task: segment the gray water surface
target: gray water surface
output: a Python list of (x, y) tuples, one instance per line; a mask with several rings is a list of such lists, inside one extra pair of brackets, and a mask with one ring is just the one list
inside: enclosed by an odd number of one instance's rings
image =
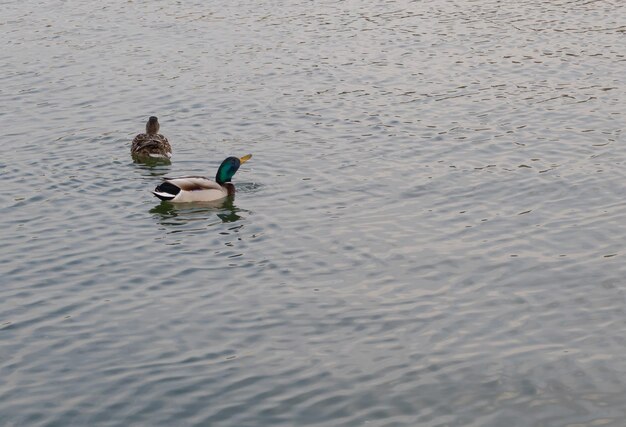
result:
[[(79, 2), (4, 1), (0, 18), (0, 116), (2, 135), (0, 210), (0, 426), (621, 426), (626, 418), (626, 251), (626, 153), (624, 135), (626, 104), (626, 4), (619, 1), (476, 0), (472, 1), (137, 1)], [(254, 154), (235, 176), (236, 198), (222, 205), (173, 205), (160, 202), (149, 193), (164, 175), (213, 174), (224, 157)], [(147, 165), (132, 162), (128, 146), (149, 115), (157, 115), (174, 151), (171, 164)]]

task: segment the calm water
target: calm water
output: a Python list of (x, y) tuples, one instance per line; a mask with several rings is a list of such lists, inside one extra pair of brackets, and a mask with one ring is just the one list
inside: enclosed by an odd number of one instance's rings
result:
[[(0, 117), (2, 136), (0, 211), (0, 426), (622, 426), (626, 417), (626, 203), (626, 151), (623, 147), (626, 105), (626, 5), (619, 1), (510, 0), (438, 1), (114, 1), (106, 2), (4, 1), (0, 18)], [(213, 174), (223, 157), (249, 153), (255, 156), (236, 174), (237, 197), (223, 206), (162, 204), (149, 193), (163, 175)], [(175, 149), (171, 165), (147, 166), (131, 162), (128, 143), (153, 113)]]

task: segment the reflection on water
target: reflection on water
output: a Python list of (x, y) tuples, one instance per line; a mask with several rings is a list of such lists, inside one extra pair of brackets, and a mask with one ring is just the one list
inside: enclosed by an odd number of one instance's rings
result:
[[(167, 176), (171, 170), (170, 166), (171, 162), (168, 160), (161, 159), (161, 160), (154, 159), (158, 161), (148, 163), (133, 161), (134, 165), (136, 166), (136, 170), (140, 171), (142, 175), (146, 177), (150, 177), (161, 178)], [(155, 186), (157, 185), (159, 181), (155, 181)]]
[[(623, 202), (626, 177), (624, 143), (626, 96), (624, 25), (626, 2), (613, 0), (331, 1), (211, 1), (155, 2), (112, 0), (95, 9), (90, 2), (3, 2), (0, 23), (0, 120), (8, 125), (2, 143), (0, 209), (0, 426), (343, 426), (347, 427), (623, 425), (626, 414), (624, 339), (626, 207)], [(164, 176), (213, 175), (225, 156), (251, 152), (256, 156), (236, 174), (237, 202), (181, 204), (161, 202), (150, 193)], [(176, 155), (171, 162), (164, 160), (130, 161), (129, 145), (138, 124), (151, 114), (166, 116)]]
[(171, 160), (166, 158), (158, 158), (146, 156), (142, 156), (132, 155), (133, 162), (140, 165), (144, 165), (152, 168), (165, 165), (171, 165)]
[(155, 207), (151, 208), (149, 212), (159, 219), (159, 224), (169, 226), (179, 226), (199, 221), (208, 221), (217, 217), (224, 223), (235, 222), (243, 218), (239, 213), (244, 211), (238, 208), (234, 203), (234, 195), (221, 200), (208, 202), (180, 203), (172, 203), (167, 201), (163, 201)]

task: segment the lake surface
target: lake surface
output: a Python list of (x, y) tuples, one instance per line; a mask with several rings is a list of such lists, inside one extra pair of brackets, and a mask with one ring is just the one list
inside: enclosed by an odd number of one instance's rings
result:
[[(614, 426), (626, 420), (626, 148), (626, 3), (615, 1), (476, 0), (472, 1), (113, 1), (105, 2), (4, 1), (0, 18), (0, 115), (2, 130), (0, 213), (0, 425), (9, 426)], [(235, 176), (236, 198), (219, 206), (160, 204), (150, 192), (164, 176), (203, 174), (212, 176), (225, 156), (254, 154)], [(129, 155), (130, 139), (143, 130), (148, 115), (157, 115), (174, 151), (171, 165), (134, 164)]]

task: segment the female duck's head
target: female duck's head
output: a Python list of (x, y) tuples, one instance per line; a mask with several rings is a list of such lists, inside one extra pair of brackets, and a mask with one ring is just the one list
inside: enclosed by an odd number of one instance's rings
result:
[(249, 160), (253, 155), (249, 154), (241, 158), (233, 157), (229, 157), (224, 160), (218, 169), (216, 176), (216, 182), (219, 184), (224, 184), (230, 182), (232, 178), (242, 164)]
[(148, 121), (146, 125), (146, 133), (149, 134), (157, 134), (159, 130), (160, 126), (158, 122), (158, 118), (154, 116), (150, 116)]

